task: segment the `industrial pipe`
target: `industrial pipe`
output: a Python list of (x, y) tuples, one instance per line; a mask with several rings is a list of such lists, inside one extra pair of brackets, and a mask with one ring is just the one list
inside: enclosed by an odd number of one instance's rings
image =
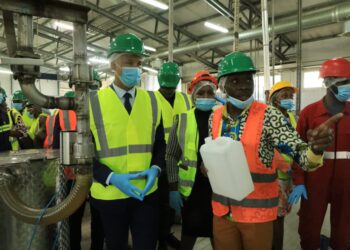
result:
[(298, 92), (296, 96), (296, 110), (297, 114), (299, 114), (301, 105), (301, 96), (302, 68), (302, 20), (302, 0), (298, 0), (298, 31), (297, 50), (296, 52), (297, 56), (297, 78), (296, 83), (298, 90)]
[[(77, 164), (76, 168), (78, 173), (74, 187), (66, 198), (60, 203), (53, 207), (49, 208), (40, 221), (40, 223), (45, 225), (55, 223), (68, 217), (80, 207), (87, 197), (91, 183), (91, 166), (93, 154), (93, 146), (90, 133), (89, 124), (88, 86), (91, 82), (90, 77), (90, 69), (87, 63), (87, 57), (86, 24), (78, 24), (74, 23), (73, 42), (74, 59), (73, 82), (75, 85), (75, 99), (71, 98), (56, 98), (44, 95), (38, 91), (35, 85), (35, 80), (39, 73), (39, 67), (31, 65), (27, 66), (20, 65), (14, 67), (15, 71), (15, 75), (18, 79), (22, 89), (27, 98), (34, 103), (46, 108), (76, 109), (77, 126), (76, 139), (73, 152), (76, 159)], [(15, 184), (13, 179), (4, 178), (6, 180), (1, 182), (0, 195), (4, 202), (16, 217), (28, 223), (38, 223), (38, 219), (42, 212), (40, 209), (29, 207), (20, 200), (17, 194), (11, 186)], [(33, 31), (32, 16), (19, 14), (18, 21), (18, 33), (19, 35), (17, 56), (35, 58), (36, 56), (33, 51)], [(81, 4), (85, 4), (85, 0), (78, 0)]]
[(234, 7), (234, 16), (235, 20), (234, 21), (234, 38), (233, 47), (233, 51), (238, 51), (239, 49), (239, 33), (240, 15), (240, 0), (235, 0)]
[(173, 62), (173, 40), (174, 32), (174, 17), (173, 13), (174, 7), (174, 2), (173, 0), (169, 0), (169, 17), (168, 32), (168, 60), (169, 62)]
[(271, 60), (272, 70), (272, 85), (276, 84), (275, 83), (275, 0), (271, 0), (271, 29), (272, 27), (271, 34), (272, 39), (271, 44), (272, 47), (271, 52), (272, 56)]
[(91, 183), (91, 175), (77, 175), (75, 184), (73, 188), (69, 194), (63, 202), (53, 207), (48, 208), (46, 213), (42, 217), (40, 221), (38, 221), (39, 216), (42, 212), (42, 209), (34, 208), (28, 206), (24, 203), (20, 199), (15, 191), (14, 185), (16, 185), (15, 178), (7, 177), (5, 183), (0, 183), (1, 186), (0, 191), (0, 196), (3, 200), (6, 205), (14, 215), (19, 219), (27, 223), (34, 224), (40, 222), (41, 225), (47, 225), (56, 223), (61, 220), (67, 218), (78, 209), (85, 200), (89, 192)]
[[(67, 110), (71, 110), (75, 109), (75, 103), (74, 98), (60, 97), (47, 96), (43, 94), (36, 88), (35, 84), (35, 80), (39, 73), (39, 67), (31, 65), (24, 66), (22, 64), (15, 74), (16, 78), (18, 78), (21, 88), (25, 96), (33, 103), (45, 108), (53, 109), (56, 108)], [(18, 49), (17, 56), (24, 57), (30, 57), (34, 58), (38, 57), (33, 53), (33, 27), (32, 16), (19, 14), (18, 17)]]
[[(350, 2), (335, 4), (325, 8), (319, 9), (318, 11), (306, 12), (302, 21), (302, 24), (305, 29), (317, 26), (321, 26), (332, 23), (337, 22), (344, 21), (350, 19)], [(187, 46), (176, 48), (173, 51), (174, 54), (181, 54), (189, 52), (223, 46), (232, 44), (233, 40), (232, 34), (228, 35), (228, 36), (217, 39), (207, 41), (199, 42), (195, 44)], [(275, 27), (275, 31), (276, 35), (297, 30), (297, 17), (293, 15), (293, 18), (288, 18), (288, 20), (282, 20), (276, 23)], [(262, 37), (262, 28), (255, 28), (257, 29), (248, 30), (241, 32), (239, 36), (240, 41), (247, 41), (257, 39)], [(154, 59), (154, 58), (167, 56), (168, 52), (164, 51), (153, 55), (148, 59)]]
[[(86, 171), (86, 173), (91, 173), (92, 158), (94, 155), (94, 146), (92, 143), (90, 130), (89, 109), (88, 99), (89, 93), (88, 85), (91, 84), (90, 75), (90, 68), (87, 62), (87, 49), (86, 28), (86, 24), (82, 24), (74, 23), (73, 42), (74, 62), (73, 79), (75, 86), (75, 95), (77, 124), (76, 139), (74, 146), (74, 157), (77, 161), (77, 164), (81, 171)], [(85, 4), (85, 0), (81, 0), (80, 4)]]
[(58, 97), (48, 96), (43, 94), (36, 88), (35, 83), (35, 78), (31, 76), (27, 77), (19, 78), (20, 85), (23, 92), (26, 97), (33, 103), (40, 106), (45, 108), (52, 109), (57, 108), (65, 110), (74, 110), (75, 108), (75, 103), (74, 98), (66, 97)]
[(269, 90), (270, 88), (270, 63), (269, 42), (269, 34), (268, 15), (267, 4), (267, 0), (261, 0), (262, 23), (263, 43), (263, 51), (264, 71), (264, 90)]

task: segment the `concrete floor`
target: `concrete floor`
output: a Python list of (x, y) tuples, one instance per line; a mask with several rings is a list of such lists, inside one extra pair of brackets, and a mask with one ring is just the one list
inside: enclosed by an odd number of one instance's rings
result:
[[(299, 236), (297, 232), (298, 224), (298, 219), (297, 212), (299, 208), (299, 204), (293, 207), (292, 212), (286, 217), (285, 222), (284, 250), (300, 250), (299, 241)], [(85, 212), (84, 220), (82, 228), (83, 232), (82, 239), (82, 250), (90, 250), (90, 231), (89, 206), (87, 205)], [(209, 239), (203, 238), (198, 238), (194, 250), (208, 250), (212, 249)], [(322, 230), (322, 234), (329, 236), (330, 234), (329, 211), (330, 209), (328, 208), (324, 224)], [(180, 237), (181, 226), (175, 225), (173, 228), (175, 234), (179, 239)]]

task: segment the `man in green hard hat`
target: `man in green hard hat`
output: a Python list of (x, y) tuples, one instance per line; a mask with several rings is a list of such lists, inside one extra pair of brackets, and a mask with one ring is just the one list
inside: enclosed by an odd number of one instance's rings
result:
[(29, 118), (33, 119), (33, 121), (29, 129), (28, 130), (28, 135), (29, 137), (33, 142), (35, 148), (43, 148), (44, 146), (44, 142), (46, 134), (46, 127), (45, 129), (46, 120), (48, 116), (48, 114), (44, 113), (42, 109), (39, 105), (35, 104), (30, 101), (28, 101), (26, 105), (27, 110), (27, 114)]
[(12, 104), (13, 108), (17, 110), (21, 115), (24, 123), (28, 131), (29, 131), (34, 121), (34, 120), (28, 111), (27, 105), (28, 101), (24, 94), (21, 90), (18, 90), (13, 93)]
[(13, 93), (12, 102), (12, 107), (16, 109), (16, 110), (22, 114), (23, 114), (27, 100), (22, 91), (20, 90), (18, 90)]
[(174, 116), (181, 113), (188, 111), (192, 106), (191, 98), (186, 94), (182, 92), (176, 90), (178, 85), (180, 82), (180, 76), (179, 67), (176, 63), (172, 62), (165, 62), (161, 67), (158, 73), (158, 80), (160, 87), (156, 94), (161, 102), (163, 123), (165, 132), (165, 139), (167, 142), (169, 135), (170, 129), (172, 128)]
[(23, 138), (27, 137), (27, 130), (24, 124), (21, 116), (19, 112), (15, 109), (11, 109), (7, 106), (6, 99), (7, 95), (5, 90), (0, 87), (0, 142), (1, 140), (0, 147), (0, 151), (15, 150), (20, 150), (20, 145), (19, 140)]
[[(177, 91), (177, 87), (180, 82), (180, 75), (179, 66), (173, 62), (165, 62), (161, 67), (158, 73), (158, 81), (160, 86), (159, 90), (155, 92), (161, 103), (163, 124), (164, 125), (165, 139), (167, 143), (170, 131), (173, 125), (174, 117), (179, 114), (188, 111), (192, 106), (191, 98), (187, 94)], [(176, 249), (180, 249), (180, 242), (171, 232), (171, 227), (175, 218), (175, 211), (169, 207), (169, 185), (166, 173), (165, 171), (159, 178), (160, 209), (160, 218), (159, 239), (158, 250), (167, 249), (167, 244)]]
[(275, 160), (282, 160), (276, 158), (275, 150), (289, 156), (306, 171), (315, 170), (322, 165), (322, 153), (333, 141), (333, 131), (329, 128), (341, 118), (342, 114), (333, 117), (324, 124), (308, 133), (309, 144), (305, 143), (279, 110), (274, 107), (254, 101), (254, 75), (257, 71), (250, 57), (240, 52), (232, 52), (224, 57), (219, 64), (218, 75), (219, 82), (227, 97), (227, 103), (214, 111), (209, 121), (209, 128), (214, 139), (224, 135), (242, 143), (254, 186), (254, 191), (240, 201), (235, 200), (213, 191), (212, 205), (214, 217), (213, 222), (214, 248), (222, 250), (235, 249), (255, 249), (270, 250), (272, 246), (273, 230), (273, 222), (277, 217), (278, 195), (278, 186)]
[(114, 81), (109, 87), (96, 91), (90, 92), (90, 126), (95, 146), (96, 156), (93, 165), (93, 173), (94, 181), (91, 187), (91, 205), (98, 210), (103, 226), (108, 249), (126, 249), (129, 229), (131, 230), (133, 245), (133, 249), (140, 250), (152, 250), (156, 249), (158, 233), (158, 214), (159, 208), (157, 186), (160, 170), (164, 168), (165, 145), (163, 123), (161, 117), (161, 106), (155, 94), (136, 87), (140, 84), (141, 76), (141, 65), (143, 57), (147, 56), (143, 43), (136, 35), (128, 33), (119, 35), (112, 40), (108, 52), (108, 58), (110, 62), (110, 66), (115, 75)]

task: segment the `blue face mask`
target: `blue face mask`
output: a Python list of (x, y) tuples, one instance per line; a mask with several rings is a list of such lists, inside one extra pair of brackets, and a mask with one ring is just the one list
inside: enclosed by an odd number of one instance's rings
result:
[(5, 98), (3, 94), (0, 94), (0, 104), (2, 104), (5, 100)]
[(227, 100), (224, 98), (217, 96), (214, 98), (219, 102), (224, 105), (225, 103), (226, 105)]
[(136, 67), (124, 67), (122, 68), (122, 72), (120, 78), (120, 79), (125, 86), (128, 87), (133, 87), (139, 84), (141, 79), (141, 72), (140, 68)]
[(227, 101), (237, 108), (242, 110), (249, 106), (254, 100), (254, 96), (252, 95), (251, 97), (244, 101), (242, 101), (233, 97), (229, 96), (228, 95)]
[(335, 96), (340, 102), (344, 102), (350, 99), (350, 84), (345, 84), (347, 85), (337, 86), (338, 92), (338, 94), (335, 94)]
[(286, 110), (292, 110), (294, 107), (295, 106), (294, 101), (293, 99), (284, 99), (280, 101), (280, 107)]
[(27, 115), (30, 119), (34, 119), (34, 115), (28, 111), (27, 110)]
[(24, 107), (23, 104), (24, 103), (12, 103), (12, 107), (16, 109), (18, 111), (22, 111)]
[(202, 111), (210, 111), (216, 104), (216, 100), (213, 98), (198, 98), (195, 100), (195, 104), (196, 108), (197, 108)]

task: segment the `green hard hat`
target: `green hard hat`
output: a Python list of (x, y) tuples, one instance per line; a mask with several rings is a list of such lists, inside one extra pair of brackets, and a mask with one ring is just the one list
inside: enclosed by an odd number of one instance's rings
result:
[(108, 49), (108, 53), (107, 58), (109, 58), (112, 54), (117, 53), (128, 53), (141, 56), (147, 56), (149, 55), (145, 53), (144, 44), (140, 38), (135, 35), (130, 33), (126, 33), (126, 34), (119, 35), (117, 36), (112, 40)]
[(96, 81), (101, 82), (101, 81), (100, 77), (98, 73), (94, 68), (93, 70), (93, 80)]
[(67, 97), (75, 97), (75, 92), (73, 91), (69, 91), (65, 93), (64, 96)]
[(170, 62), (165, 62), (161, 67), (158, 73), (158, 81), (161, 87), (171, 87), (176, 88), (180, 80), (180, 76), (179, 67), (176, 63)]
[(7, 97), (6, 92), (1, 86), (0, 89), (0, 93), (4, 95), (4, 97)]
[(27, 99), (21, 90), (18, 90), (13, 93), (13, 97), (12, 100), (15, 101), (27, 101)]
[(232, 74), (243, 72), (254, 72), (254, 74), (257, 70), (254, 65), (252, 59), (248, 56), (241, 52), (233, 52), (227, 55), (220, 61), (218, 69), (218, 81), (222, 77), (227, 75)]

